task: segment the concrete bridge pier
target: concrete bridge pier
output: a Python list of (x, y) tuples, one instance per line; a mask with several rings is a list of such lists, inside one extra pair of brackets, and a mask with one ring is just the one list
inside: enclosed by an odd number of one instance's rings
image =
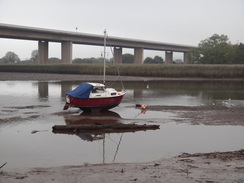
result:
[(173, 62), (173, 52), (171, 51), (165, 51), (165, 63), (168, 64), (172, 64)]
[(143, 62), (143, 52), (144, 52), (143, 48), (135, 48), (134, 51), (134, 64), (142, 64)]
[(118, 63), (121, 64), (122, 62), (122, 48), (121, 47), (119, 48), (114, 47), (114, 63)]
[(48, 82), (38, 82), (38, 90), (39, 98), (48, 98)]
[(72, 63), (72, 42), (70, 41), (65, 41), (61, 43), (61, 50), (62, 48), (61, 53), (61, 59), (62, 63), (66, 63), (68, 64)]
[(48, 42), (46, 41), (39, 41), (38, 44), (38, 63), (40, 64), (44, 64), (48, 63)]
[(184, 59), (183, 57), (184, 61), (183, 59), (184, 64), (188, 64), (189, 63), (188, 56), (188, 52), (184, 52)]

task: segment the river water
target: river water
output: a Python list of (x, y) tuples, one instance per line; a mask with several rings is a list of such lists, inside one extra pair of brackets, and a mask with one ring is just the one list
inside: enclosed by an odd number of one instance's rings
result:
[[(47, 82), (31, 81), (0, 81), (0, 165), (7, 163), (6, 167), (10, 168), (21, 167), (49, 167), (65, 165), (77, 165), (101, 163), (116, 163), (139, 162), (146, 162), (174, 156), (183, 153), (190, 153), (237, 150), (244, 148), (244, 125), (193, 125), (189, 123), (181, 123), (177, 122), (177, 114), (166, 111), (147, 111), (141, 114), (141, 110), (135, 107), (136, 103), (151, 105), (176, 106), (202, 106), (215, 105), (244, 106), (244, 82), (236, 81), (229, 82), (220, 81), (216, 82), (206, 81), (190, 82), (185, 81), (125, 82), (124, 85), (127, 93), (120, 105), (106, 113), (100, 114), (85, 114), (78, 109), (71, 108), (66, 111), (62, 111), (65, 101), (65, 93), (76, 87), (80, 82), (71, 82), (51, 81)], [(55, 125), (78, 124), (83, 120), (93, 121), (108, 120), (114, 123), (121, 123), (156, 124), (160, 125), (160, 130), (151, 130), (132, 133), (115, 133), (98, 135), (94, 137), (89, 134), (75, 134), (77, 135), (53, 133), (52, 128)], [(113, 87), (118, 88), (120, 83), (114, 83)]]

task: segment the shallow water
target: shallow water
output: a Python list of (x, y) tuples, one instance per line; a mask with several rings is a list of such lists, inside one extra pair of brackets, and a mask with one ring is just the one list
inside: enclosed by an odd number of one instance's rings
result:
[[(76, 83), (53, 81), (48, 82), (22, 81), (0, 81), (0, 88), (0, 165), (7, 162), (6, 167), (10, 168), (15, 167), (45, 167), (65, 165), (79, 165), (89, 163), (135, 162), (145, 162), (178, 155), (184, 152), (188, 153), (205, 152), (238, 150), (243, 148), (244, 130), (244, 126), (222, 126), (192, 125), (189, 123), (180, 123), (174, 122), (177, 118), (176, 114), (163, 111), (147, 111), (143, 115), (138, 108), (134, 108), (136, 103), (142, 103), (148, 105), (188, 106), (211, 105), (244, 106), (244, 82), (128, 82), (124, 82), (127, 93), (124, 99), (120, 105), (102, 116), (88, 116), (77, 109), (70, 109), (67, 111), (63, 111), (65, 93), (69, 91), (80, 83)], [(82, 135), (56, 134), (52, 132), (52, 126), (57, 125), (63, 125), (73, 123), (82, 123), (86, 120), (98, 121), (110, 119), (113, 123), (117, 123), (160, 124), (160, 130), (151, 130), (132, 133), (123, 133), (105, 134), (105, 139), (102, 135), (95, 137), (98, 139), (91, 141), (91, 135)], [(120, 85), (116, 82), (113, 87), (117, 88)]]

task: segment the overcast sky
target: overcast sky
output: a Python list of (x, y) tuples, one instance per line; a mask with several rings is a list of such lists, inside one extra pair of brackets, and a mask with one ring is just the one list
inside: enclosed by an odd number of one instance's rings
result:
[[(180, 44), (197, 46), (200, 41), (208, 38), (214, 34), (223, 34), (228, 36), (232, 44), (244, 42), (244, 0), (0, 0), (0, 23), (36, 27), (69, 31), (76, 31), (76, 26), (78, 32), (104, 35), (102, 30), (107, 29), (109, 36), (122, 37), (136, 39)], [(33, 41), (25, 41), (5, 39), (0, 38), (0, 59), (9, 51), (14, 51), (22, 60), (30, 57), (33, 50), (37, 49), (37, 42)], [(77, 46), (75, 45), (73, 49), (73, 58), (80, 57), (100, 57), (102, 48), (98, 47), (84, 46)], [(49, 57), (60, 57), (61, 53), (61, 45), (57, 43), (50, 43), (49, 50)], [(145, 51), (145, 56), (159, 55), (164, 57), (164, 52), (159, 52), (151, 53)], [(127, 51), (133, 53), (132, 50), (124, 50), (123, 54)]]

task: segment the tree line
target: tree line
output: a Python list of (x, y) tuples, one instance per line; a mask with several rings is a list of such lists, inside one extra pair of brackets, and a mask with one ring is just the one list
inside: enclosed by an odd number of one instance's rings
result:
[[(38, 50), (33, 50), (31, 54), (31, 58), (28, 60), (23, 60), (21, 61), (18, 56), (18, 55), (13, 52), (10, 51), (6, 53), (6, 55), (2, 58), (0, 59), (0, 63), (7, 64), (25, 63), (29, 64), (30, 63), (35, 64), (33, 63), (38, 63)], [(104, 59), (104, 58), (101, 57), (97, 58), (92, 57), (90, 58), (76, 58), (72, 60), (72, 63), (79, 64), (92, 64), (103, 63)], [(144, 60), (144, 63), (147, 64), (160, 64), (164, 63), (164, 62), (163, 58), (159, 56), (155, 56), (154, 58), (148, 57)], [(134, 55), (130, 54), (123, 54), (122, 57), (122, 63), (130, 64), (134, 63)], [(61, 63), (61, 59), (54, 57), (48, 59), (48, 63), (52, 63), (53, 64), (57, 63)], [(108, 63), (112, 63), (114, 62), (113, 58), (105, 60)]]
[[(231, 44), (227, 35), (221, 35), (215, 34), (212, 36), (204, 40), (200, 41), (197, 47), (190, 50), (188, 54), (189, 63), (194, 64), (244, 64), (244, 43), (235, 44)], [(11, 51), (7, 52), (5, 56), (0, 59), (0, 63), (6, 64), (25, 63), (38, 63), (38, 50), (33, 50), (31, 54), (31, 58), (27, 60), (20, 61), (18, 55)], [(72, 63), (81, 63), (90, 64), (99, 63), (103, 62), (103, 58), (96, 58), (93, 57), (89, 58), (77, 58), (73, 59)], [(154, 58), (148, 57), (144, 59), (144, 64), (163, 64), (164, 62), (163, 58), (159, 56), (155, 56)], [(126, 53), (122, 55), (122, 63), (131, 64), (134, 62), (134, 55)], [(49, 58), (48, 63), (61, 63), (61, 60), (58, 58)], [(178, 59), (173, 62), (177, 63), (181, 63), (183, 61)], [(107, 60), (107, 62), (113, 63), (113, 58)]]
[(235, 44), (231, 44), (228, 37), (229, 36), (223, 35), (214, 34), (214, 35), (200, 42), (197, 48), (194, 48), (190, 50), (188, 54), (190, 63), (197, 64), (244, 64), (244, 45), (243, 43)]

